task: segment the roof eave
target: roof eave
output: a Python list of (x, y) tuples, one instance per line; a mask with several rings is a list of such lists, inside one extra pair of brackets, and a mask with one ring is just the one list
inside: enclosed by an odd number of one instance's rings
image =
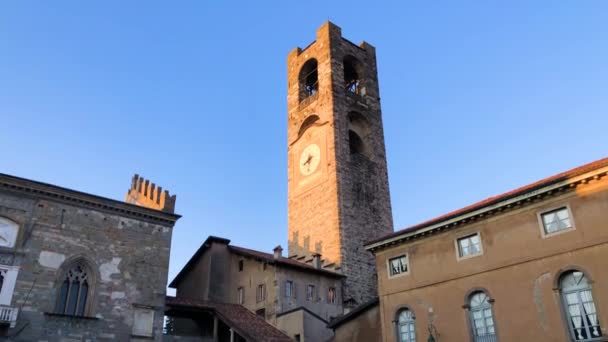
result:
[(365, 249), (373, 253), (374, 251), (420, 235), (426, 234), (441, 228), (446, 228), (451, 225), (455, 225), (459, 222), (469, 220), (480, 215), (484, 216), (490, 213), (493, 215), (501, 211), (506, 208), (510, 208), (517, 204), (521, 204), (522, 201), (527, 202), (534, 197), (550, 194), (561, 188), (568, 187), (574, 187), (579, 184), (587, 181), (591, 178), (605, 176), (608, 172), (608, 165), (573, 177), (531, 190), (496, 203), (481, 207), (457, 216), (425, 226), (410, 230), (385, 239), (373, 242), (364, 246)]

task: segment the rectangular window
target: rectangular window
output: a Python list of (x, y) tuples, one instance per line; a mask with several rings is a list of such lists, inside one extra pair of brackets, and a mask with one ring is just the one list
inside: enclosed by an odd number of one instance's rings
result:
[(481, 241), (479, 233), (477, 233), (462, 237), (457, 239), (458, 253), (460, 258), (467, 257), (481, 254)]
[(314, 301), (316, 297), (315, 289), (315, 285), (307, 285), (306, 290), (306, 300), (309, 301)]
[(334, 287), (330, 287), (328, 290), (327, 302), (333, 304), (337, 303), (336, 302), (336, 290)]
[(257, 302), (261, 302), (265, 300), (266, 298), (266, 289), (265, 284), (259, 284), (257, 288), (256, 298)]
[(408, 272), (409, 270), (408, 263), (408, 259), (407, 255), (401, 255), (401, 256), (390, 258), (388, 262), (389, 272), (389, 276), (392, 277), (400, 274), (404, 274)]
[(289, 298), (293, 297), (293, 282), (291, 281), (286, 281), (285, 284), (285, 296)]
[(238, 270), (239, 272), (243, 271), (244, 265), (244, 264), (243, 260), (239, 260), (238, 265)]
[(238, 290), (238, 304), (241, 304), (241, 306), (244, 302), (244, 289), (243, 287), (239, 287)]
[(571, 220), (569, 211), (567, 207), (562, 207), (557, 209), (542, 213), (541, 214), (541, 219), (544, 231), (544, 233), (548, 235), (573, 228)]

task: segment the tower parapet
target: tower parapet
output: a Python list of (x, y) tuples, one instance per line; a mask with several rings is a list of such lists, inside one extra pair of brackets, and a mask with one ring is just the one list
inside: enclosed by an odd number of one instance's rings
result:
[(136, 174), (132, 178), (132, 184), (126, 195), (125, 202), (153, 209), (171, 213), (174, 213), (176, 199), (176, 195), (170, 195), (169, 190), (164, 190), (159, 186), (157, 187), (155, 183), (152, 183), (148, 180)]

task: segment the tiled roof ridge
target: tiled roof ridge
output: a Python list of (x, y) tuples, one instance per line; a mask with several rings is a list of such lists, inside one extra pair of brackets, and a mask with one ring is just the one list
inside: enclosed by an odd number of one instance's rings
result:
[(366, 243), (366, 245), (374, 244), (390, 238), (396, 237), (402, 234), (424, 228), (473, 211), (527, 193), (539, 188), (551, 185), (570, 178), (578, 176), (602, 167), (608, 166), (608, 157), (606, 157), (574, 168), (540, 180), (514, 189), (495, 196), (492, 196), (459, 209), (447, 213), (426, 221), (407, 227), (373, 240)]
[(253, 257), (258, 257), (266, 260), (272, 263), (277, 262), (284, 265), (289, 266), (299, 267), (305, 269), (315, 272), (320, 272), (325, 273), (336, 276), (343, 276), (341, 273), (324, 268), (316, 268), (312, 265), (289, 258), (283, 257), (276, 259), (273, 254), (268, 253), (261, 251), (243, 247), (234, 245), (228, 245), (228, 248), (234, 251), (249, 255)]

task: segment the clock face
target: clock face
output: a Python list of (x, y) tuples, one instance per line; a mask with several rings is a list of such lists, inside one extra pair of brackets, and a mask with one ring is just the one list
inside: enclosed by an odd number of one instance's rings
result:
[(300, 171), (302, 175), (307, 176), (313, 173), (318, 167), (320, 163), (320, 147), (316, 144), (311, 144), (306, 147), (301, 153), (299, 167), (300, 165)]

